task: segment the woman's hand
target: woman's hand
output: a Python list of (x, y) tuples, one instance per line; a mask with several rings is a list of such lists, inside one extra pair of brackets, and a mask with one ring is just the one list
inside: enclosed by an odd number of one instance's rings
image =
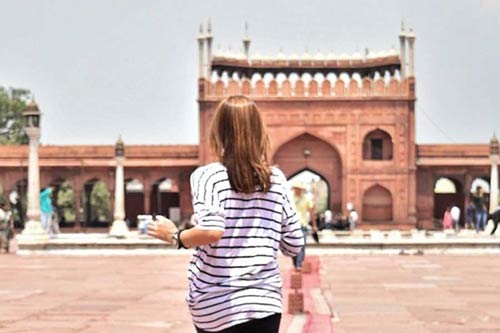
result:
[(152, 237), (162, 240), (171, 244), (172, 242), (172, 236), (179, 230), (172, 221), (166, 218), (158, 215), (155, 221), (148, 223), (147, 228), (147, 234)]

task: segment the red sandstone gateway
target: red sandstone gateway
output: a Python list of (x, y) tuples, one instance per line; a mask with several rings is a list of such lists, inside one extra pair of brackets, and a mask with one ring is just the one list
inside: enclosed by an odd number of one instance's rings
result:
[[(360, 215), (362, 228), (397, 228), (432, 227), (433, 218), (440, 218), (448, 205), (456, 204), (464, 211), (464, 201), (470, 190), (474, 179), (479, 178), (489, 181), (490, 162), (488, 145), (415, 145), (415, 107), (416, 97), (414, 69), (414, 33), (403, 29), (399, 35), (400, 51), (367, 52), (351, 55), (315, 55), (263, 57), (251, 56), (248, 35), (243, 40), (244, 54), (212, 53), (213, 38), (210, 25), (207, 32), (201, 31), (198, 37), (199, 53), (199, 71), (198, 88), (200, 145), (126, 146), (125, 178), (130, 188), (126, 194), (126, 215), (133, 222), (138, 213), (178, 214), (178, 220), (188, 219), (191, 213), (189, 175), (197, 167), (213, 160), (208, 143), (207, 133), (210, 120), (220, 100), (230, 95), (243, 94), (256, 100), (270, 131), (273, 161), (290, 177), (306, 169), (314, 172), (328, 183), (328, 208), (346, 214), (346, 203), (353, 202)], [(115, 165), (113, 150), (111, 146), (42, 146), (40, 150), (41, 186), (69, 181), (77, 199), (82, 195), (88, 199), (96, 181), (103, 181), (109, 189), (113, 189)], [(6, 194), (14, 188), (23, 195), (27, 170), (27, 147), (0, 146), (0, 184)], [(447, 180), (453, 185), (447, 194), (435, 190), (436, 181)], [(85, 207), (83, 220), (90, 221), (89, 207)], [(74, 200), (77, 212), (81, 205), (80, 200)], [(493, 140), (491, 152), (496, 148)]]

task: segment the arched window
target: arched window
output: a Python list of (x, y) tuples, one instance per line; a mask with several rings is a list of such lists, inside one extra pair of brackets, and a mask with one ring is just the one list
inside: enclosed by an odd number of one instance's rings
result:
[(455, 183), (451, 180), (448, 178), (444, 178), (444, 177), (438, 179), (435, 184), (434, 193), (457, 193), (457, 189)]
[(393, 145), (391, 137), (388, 133), (382, 130), (378, 129), (368, 133), (365, 137), (363, 143), (363, 160), (392, 160), (393, 156)]

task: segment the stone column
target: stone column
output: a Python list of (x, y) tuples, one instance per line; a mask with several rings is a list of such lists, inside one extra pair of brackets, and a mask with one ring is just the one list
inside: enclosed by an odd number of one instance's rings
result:
[(212, 66), (211, 68), (212, 62), (212, 47), (213, 39), (211, 27), (211, 22), (209, 18), (207, 28), (207, 34), (205, 38), (207, 43), (207, 66), (206, 64), (207, 70), (206, 77), (209, 82), (211, 80), (212, 72)]
[(248, 23), (245, 23), (245, 36), (243, 40), (243, 43), (245, 55), (247, 62), (250, 63), (250, 55), (249, 51), (251, 40), (248, 35)]
[(110, 236), (118, 237), (122, 238), (128, 236), (129, 230), (124, 220), (125, 218), (125, 199), (124, 170), (123, 163), (125, 158), (124, 153), (124, 144), (121, 138), (117, 142), (115, 148), (115, 157), (116, 163), (115, 182), (114, 205), (114, 220), (110, 232), (109, 231)]
[(490, 187), (490, 204), (489, 211), (492, 212), (495, 210), (498, 205), (499, 184), (498, 175), (499, 148), (499, 143), (497, 138), (494, 135), (490, 142), (490, 156), (491, 164)]
[(198, 42), (199, 60), (199, 78), (201, 78), (205, 77), (204, 68), (204, 49), (205, 37), (203, 33), (203, 25), (200, 25), (200, 27), (199, 34), (197, 38)]
[(414, 33), (412, 29), (411, 28), (407, 36), (409, 47), (409, 72), (408, 76), (413, 77), (414, 77), (415, 73), (414, 70), (414, 43), (416, 38)]
[(43, 242), (48, 240), (48, 236), (42, 226), (40, 219), (40, 180), (39, 161), (38, 150), (40, 135), (40, 112), (36, 103), (32, 100), (28, 105), (23, 114), (25, 122), (25, 131), (29, 138), (28, 182), (27, 220), (24, 229), (19, 238), (19, 246), (23, 243), (36, 243)]
[(404, 79), (406, 76), (406, 34), (404, 28), (404, 24), (402, 21), (401, 26), (401, 31), (399, 35), (400, 45), (400, 50), (401, 74), (401, 79)]

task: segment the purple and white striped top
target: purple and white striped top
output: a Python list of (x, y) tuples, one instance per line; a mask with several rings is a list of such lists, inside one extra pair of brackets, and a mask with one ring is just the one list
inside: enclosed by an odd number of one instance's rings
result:
[(263, 318), (273, 314), (282, 312), (282, 285), (277, 262), (277, 257), (279, 248), (285, 255), (296, 256), (304, 244), (303, 236), (293, 200), (284, 175), (278, 168), (272, 167), (271, 188), (267, 193), (259, 191), (249, 194), (235, 192), (231, 188), (226, 169), (221, 163), (213, 163), (196, 169), (191, 176), (191, 184), (194, 212), (198, 218), (196, 228), (208, 230), (224, 230), (223, 237), (216, 243), (197, 247), (188, 267), (189, 291), (186, 298), (194, 323), (197, 327), (207, 331), (218, 331), (254, 319)]

